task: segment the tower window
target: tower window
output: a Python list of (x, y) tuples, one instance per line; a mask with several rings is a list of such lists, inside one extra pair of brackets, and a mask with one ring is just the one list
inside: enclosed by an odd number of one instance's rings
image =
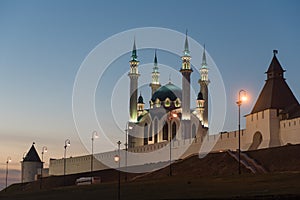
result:
[(152, 127), (152, 123), (150, 124), (149, 137), (149, 141), (152, 141), (152, 133), (153, 135)]
[(144, 128), (144, 145), (147, 145), (148, 143), (148, 125), (149, 124), (145, 123)]
[(158, 121), (159, 120), (155, 119), (154, 124), (154, 143), (157, 143), (158, 135)]
[(163, 140), (168, 140), (168, 123), (166, 122), (163, 127)]

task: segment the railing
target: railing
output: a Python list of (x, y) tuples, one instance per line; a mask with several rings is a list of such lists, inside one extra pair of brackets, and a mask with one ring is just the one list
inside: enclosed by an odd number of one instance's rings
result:
[[(262, 165), (258, 164), (254, 159), (249, 157), (245, 152), (242, 152), (240, 153), (241, 157), (241, 161), (240, 159), (241, 164), (251, 171), (253, 173), (267, 173), (267, 172)], [(227, 153), (237, 161), (239, 161), (238, 154), (238, 152), (235, 153), (230, 150), (227, 150)]]

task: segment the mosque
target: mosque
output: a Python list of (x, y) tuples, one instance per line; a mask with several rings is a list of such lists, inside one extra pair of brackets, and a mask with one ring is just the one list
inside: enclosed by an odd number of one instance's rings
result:
[(138, 66), (139, 62), (137, 58), (137, 52), (135, 42), (134, 43), (130, 63), (130, 71), (128, 75), (130, 80), (130, 98), (129, 111), (130, 115), (129, 124), (130, 129), (128, 129), (128, 142), (129, 148), (159, 143), (174, 140), (190, 139), (203, 136), (207, 133), (208, 125), (208, 86), (209, 82), (208, 75), (208, 69), (206, 59), (205, 49), (204, 48), (202, 59), (202, 65), (200, 70), (201, 76), (198, 82), (201, 88), (197, 96), (196, 105), (195, 109), (190, 109), (190, 90), (191, 74), (193, 71), (190, 62), (191, 59), (188, 42), (188, 38), (186, 35), (183, 54), (181, 57), (182, 63), (180, 71), (182, 75), (182, 83), (181, 88), (170, 82), (162, 86), (161, 85), (159, 79), (160, 74), (158, 65), (156, 52), (155, 51), (154, 64), (152, 74), (152, 81), (149, 85), (151, 89), (152, 96), (149, 102), (150, 104), (150, 109), (145, 109), (144, 98), (140, 95), (137, 99), (138, 89), (138, 79), (140, 75), (138, 71)]
[[(184, 49), (182, 57), (181, 55), (182, 65), (179, 72), (182, 74), (182, 81), (181, 88), (170, 82), (162, 86), (158, 78), (160, 76), (156, 53), (155, 52), (152, 76), (152, 80), (150, 85), (152, 97), (149, 101), (149, 109), (145, 109), (145, 101), (141, 95), (138, 97), (139, 60), (137, 58), (137, 51), (135, 41), (131, 55), (129, 77), (129, 89), (130, 95), (129, 106), (128, 139), (126, 137), (125, 150), (120, 153), (122, 158), (127, 151), (135, 153), (144, 153), (156, 151), (170, 144), (170, 148), (174, 155), (186, 146), (185, 153), (180, 156), (180, 160), (194, 154), (198, 154), (202, 145), (206, 143), (212, 143), (213, 146), (210, 152), (228, 151), (229, 150), (236, 151), (238, 147), (238, 136), (240, 136), (240, 145), (242, 151), (253, 150), (300, 143), (300, 106), (298, 101), (289, 87), (284, 77), (285, 70), (282, 67), (277, 57), (278, 51), (274, 50), (274, 54), (270, 64), (266, 72), (267, 78), (258, 98), (251, 112), (246, 115), (246, 128), (242, 130), (239, 135), (237, 131), (216, 133), (213, 135), (208, 134), (208, 85), (211, 84), (208, 75), (208, 65), (206, 61), (206, 53), (204, 48), (202, 57), (202, 61), (199, 80), (200, 88), (196, 101), (196, 108), (191, 109), (190, 102), (190, 86), (192, 69), (190, 62), (191, 59), (187, 35), (184, 42)], [(112, 151), (97, 154), (74, 157), (63, 159), (50, 159), (49, 163), (48, 176), (55, 175), (72, 174), (91, 171), (91, 162), (94, 170), (101, 170), (109, 168), (108, 165), (101, 162), (105, 159), (112, 163), (116, 152)], [(33, 144), (31, 149), (22, 161), (22, 176), (25, 182), (35, 180), (37, 171), (43, 166)], [(169, 157), (163, 156), (157, 158), (156, 162), (166, 161)], [(132, 165), (141, 165), (146, 163), (129, 163)]]

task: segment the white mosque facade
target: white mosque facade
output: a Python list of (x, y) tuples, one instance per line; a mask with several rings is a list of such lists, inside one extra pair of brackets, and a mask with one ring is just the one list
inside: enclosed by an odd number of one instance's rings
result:
[[(130, 94), (129, 108), (130, 118), (128, 124), (128, 140), (126, 144), (128, 148), (123, 149), (120, 156), (125, 158), (126, 151), (137, 154), (158, 151), (170, 144), (172, 149), (172, 155), (178, 159), (182, 159), (198, 153), (204, 144), (213, 146), (207, 149), (211, 152), (216, 152), (230, 150), (237, 151), (239, 131), (224, 132), (213, 135), (208, 135), (208, 84), (211, 84), (208, 77), (208, 66), (206, 61), (205, 48), (202, 57), (202, 64), (200, 68), (200, 73), (199, 82), (201, 88), (197, 97), (195, 110), (190, 108), (190, 86), (192, 69), (190, 63), (191, 58), (188, 43), (188, 36), (185, 40), (183, 55), (181, 56), (182, 64), (180, 71), (182, 75), (182, 83), (181, 88), (170, 82), (162, 86), (159, 80), (159, 70), (156, 53), (155, 54), (152, 76), (152, 81), (149, 85), (151, 89), (151, 96), (149, 109), (145, 109), (144, 98), (140, 95), (138, 98), (138, 79), (140, 75), (138, 68), (139, 62), (137, 58), (137, 52), (135, 42), (131, 56), (129, 76), (130, 84), (129, 90)], [(300, 105), (286, 82), (284, 75), (285, 70), (281, 67), (276, 55), (278, 51), (274, 51), (273, 59), (266, 73), (267, 77), (265, 84), (259, 96), (253, 109), (246, 117), (246, 129), (241, 130), (240, 134), (241, 148), (242, 151), (253, 150), (300, 143)], [(114, 165), (114, 161), (115, 151), (97, 154), (70, 158), (66, 159), (66, 174), (71, 174), (91, 171), (91, 158), (94, 162), (93, 170), (101, 170), (109, 168)], [(64, 171), (64, 159), (50, 159), (49, 166), (49, 175), (62, 175)], [(151, 161), (156, 162), (166, 161), (170, 158), (166, 155), (162, 154)], [(125, 165), (139, 165), (148, 164), (138, 160), (134, 162), (129, 162)], [(124, 159), (121, 162), (121, 166), (125, 166)], [(35, 166), (40, 168), (40, 164)]]

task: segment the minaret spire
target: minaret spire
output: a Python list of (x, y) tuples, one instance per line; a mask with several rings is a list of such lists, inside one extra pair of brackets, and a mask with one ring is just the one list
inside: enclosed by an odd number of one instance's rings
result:
[(154, 62), (154, 66), (158, 67), (157, 66), (158, 62), (157, 61), (157, 57), (156, 50), (155, 48), (155, 53)]
[(210, 82), (208, 78), (208, 70), (206, 56), (206, 52), (205, 45), (204, 45), (202, 58), (202, 62), (200, 70), (200, 78), (198, 82), (200, 85), (200, 92), (202, 95), (203, 99), (203, 103), (200, 104), (205, 107), (202, 108), (202, 125), (205, 125), (203, 126), (208, 127), (208, 85)]
[(134, 41), (132, 53), (131, 57), (132, 61), (137, 61), (137, 54), (136, 45), (135, 38), (134, 36)]
[(133, 48), (130, 62), (130, 71), (128, 75), (130, 79), (130, 106), (129, 110), (130, 112), (130, 122), (137, 122), (137, 114), (138, 116), (137, 109), (138, 83), (138, 79), (140, 75), (138, 71), (138, 66), (139, 62), (137, 59), (137, 54), (135, 38), (134, 37), (134, 41)]
[[(152, 81), (149, 86), (151, 87), (152, 96), (156, 90), (161, 86), (159, 82), (159, 78), (160, 74), (158, 70), (159, 69), (158, 66), (157, 56), (157, 52), (155, 49), (154, 60), (154, 64), (152, 74)], [(151, 105), (150, 106), (151, 108)]]
[(186, 35), (184, 49), (184, 55), (189, 56), (190, 54), (188, 42), (188, 35), (187, 34), (188, 30), (186, 28)]
[(202, 66), (207, 66), (206, 58), (206, 54), (205, 45), (204, 43), (204, 47), (202, 59)]
[(186, 34), (184, 47), (183, 56), (181, 57), (182, 61), (182, 66), (180, 70), (180, 71), (182, 75), (182, 101), (181, 105), (182, 109), (182, 117), (181, 115), (182, 122), (181, 124), (183, 128), (183, 136), (182, 134), (183, 139), (191, 138), (191, 124), (190, 103), (190, 78), (191, 74), (193, 71), (191, 68), (190, 62), (191, 58), (188, 43), (188, 39), (187, 32), (186, 30)]

